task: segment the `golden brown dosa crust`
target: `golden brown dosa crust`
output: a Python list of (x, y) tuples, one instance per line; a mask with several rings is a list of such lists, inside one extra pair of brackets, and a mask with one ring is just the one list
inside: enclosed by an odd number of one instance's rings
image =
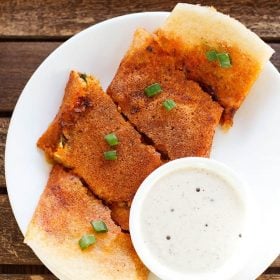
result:
[(261, 66), (258, 64), (251, 58), (242, 53), (238, 48), (228, 47), (227, 45), (221, 44), (214, 48), (219, 52), (224, 52), (229, 53), (232, 61), (232, 67), (228, 68), (223, 68), (216, 62), (208, 62), (206, 55), (207, 50), (208, 52), (212, 48), (206, 45), (193, 46), (189, 48), (179, 41), (168, 40), (162, 36), (158, 31), (159, 41), (162, 47), (170, 53), (174, 54), (180, 61), (184, 61), (184, 71), (186, 71), (188, 79), (193, 80), (208, 86), (214, 98), (224, 109), (224, 111), (220, 123), (226, 127), (232, 126), (234, 114), (238, 110), (253, 84), (257, 78), (261, 70)]
[[(70, 169), (84, 180), (97, 196), (109, 202), (127, 202), (131, 201), (136, 191), (144, 179), (156, 168), (161, 164), (160, 156), (153, 147), (142, 144), (140, 134), (127, 122), (123, 118), (115, 105), (109, 96), (103, 92), (97, 80), (87, 75), (87, 83), (82, 79), (77, 72), (72, 71), (65, 92), (65, 96), (62, 105), (58, 114), (48, 129), (38, 141), (38, 146), (42, 149), (52, 158)], [(112, 132), (116, 134), (120, 143), (115, 147), (111, 148), (104, 139), (104, 136)], [(109, 161), (104, 159), (104, 152), (113, 149), (117, 150), (118, 159), (114, 161)], [(62, 136), (63, 140), (63, 145), (59, 142)]]
[[(40, 257), (55, 270), (61, 271), (73, 279), (115, 279), (147, 279), (147, 270), (140, 261), (133, 248), (129, 235), (122, 233), (119, 227), (115, 225), (111, 218), (111, 214), (109, 208), (105, 206), (88, 191), (77, 177), (63, 170), (62, 166), (56, 165), (52, 171), (47, 185), (41, 197), (38, 205), (27, 232), (25, 242), (31, 246), (35, 252)], [(94, 234), (97, 240), (96, 244), (82, 252), (77, 241), (86, 233)], [(107, 233), (94, 233), (90, 223), (91, 220), (101, 220), (105, 222), (109, 230)]]
[[(190, 79), (201, 82), (211, 88), (217, 100), (225, 108), (221, 121), (225, 128), (230, 127), (235, 113), (241, 105), (253, 84), (258, 77), (264, 65), (269, 59), (274, 52), (272, 48), (264, 42), (255, 34), (238, 21), (224, 14), (218, 12), (212, 7), (205, 7), (197, 5), (178, 3), (170, 15), (157, 32), (157, 38), (162, 47), (171, 54), (183, 60), (185, 71)], [(206, 52), (211, 50), (215, 50), (220, 53), (228, 53), (231, 60), (232, 67), (228, 68), (222, 68), (217, 61), (207, 61)]]
[(129, 206), (125, 203), (115, 203), (111, 205), (110, 206), (111, 212), (111, 216), (114, 221), (124, 230), (128, 231), (129, 229), (129, 222), (130, 206)]
[[(187, 156), (209, 156), (215, 129), (219, 122), (222, 111), (221, 106), (212, 100), (210, 96), (202, 90), (198, 84), (192, 81), (187, 80), (188, 77), (184, 71), (184, 63), (176, 56), (171, 55), (163, 50), (156, 40), (156, 36), (151, 35), (146, 31), (142, 29), (138, 29), (135, 33), (132, 45), (123, 59), (115, 76), (107, 91), (112, 98), (120, 107), (122, 111), (126, 116), (138, 129), (149, 137), (154, 143), (157, 149), (166, 154), (170, 159), (174, 159)], [(144, 93), (144, 89), (154, 83), (159, 83), (163, 90), (160, 94), (151, 98), (147, 97)], [(173, 99), (176, 103), (176, 107), (171, 111), (167, 111), (162, 104), (167, 99)]]
[(115, 225), (111, 218), (110, 210), (94, 197), (87, 188), (83, 186), (79, 178), (74, 175), (63, 170), (62, 166), (55, 165), (51, 171), (47, 186), (42, 195), (36, 211), (32, 220), (43, 230), (53, 235), (62, 236), (67, 236), (70, 238), (80, 237), (80, 231), (71, 236), (71, 229), (77, 227), (83, 232), (91, 232), (91, 228), (90, 221), (100, 219), (104, 221), (108, 227), (111, 233), (120, 233), (121, 231), (119, 227)]

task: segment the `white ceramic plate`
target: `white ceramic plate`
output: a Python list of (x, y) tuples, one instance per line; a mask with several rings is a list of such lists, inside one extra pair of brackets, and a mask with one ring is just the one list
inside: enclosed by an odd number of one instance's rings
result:
[[(26, 232), (27, 227), (47, 180), (50, 167), (46, 162), (44, 156), (36, 147), (36, 142), (56, 114), (64, 93), (64, 89), (70, 70), (74, 69), (96, 75), (100, 80), (105, 90), (111, 81), (121, 59), (130, 44), (134, 30), (138, 27), (143, 27), (151, 31), (155, 29), (164, 21), (168, 14), (164, 12), (152, 12), (127, 15), (109, 20), (93, 26), (76, 35), (63, 44), (48, 57), (35, 72), (27, 84), (18, 101), (11, 120), (7, 140), (5, 160), (5, 167), (8, 192), (14, 214), (22, 232)], [(212, 157), (225, 163), (239, 173), (250, 184), (259, 208), (259, 227), (256, 232), (255, 247), (251, 254), (250, 262), (233, 278), (237, 280), (246, 280), (255, 279), (276, 258), (280, 251), (280, 225), (279, 221), (280, 207), (280, 185), (279, 181), (280, 165), (280, 75), (271, 63), (268, 63), (243, 105), (236, 115), (233, 128), (226, 134), (221, 131), (217, 131), (213, 144)]]

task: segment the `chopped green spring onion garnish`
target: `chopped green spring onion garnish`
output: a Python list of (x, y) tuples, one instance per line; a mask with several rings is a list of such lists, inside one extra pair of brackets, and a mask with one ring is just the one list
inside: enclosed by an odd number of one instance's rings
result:
[(117, 136), (113, 133), (109, 133), (111, 134), (108, 134), (104, 137), (106, 141), (110, 146), (114, 146), (119, 144), (119, 142)]
[(231, 63), (230, 58), (228, 53), (218, 53), (217, 56), (217, 60), (218, 58), (221, 67), (223, 68), (227, 68), (231, 67)]
[(87, 75), (85, 73), (81, 73), (79, 74), (80, 78), (82, 78), (87, 84)]
[(110, 150), (112, 151), (108, 151), (104, 152), (104, 158), (107, 160), (116, 160), (117, 158), (117, 151), (115, 150)]
[(95, 231), (98, 232), (108, 232), (108, 229), (105, 223), (104, 222), (99, 220), (100, 221), (91, 221), (91, 224)]
[(161, 91), (162, 93), (162, 89), (160, 84), (156, 83), (153, 84), (145, 88), (144, 91), (146, 95), (146, 96), (151, 97), (152, 97), (160, 93)]
[(208, 60), (209, 61), (213, 61), (217, 60), (217, 52), (215, 50), (211, 50), (206, 52), (206, 56)]
[(168, 111), (171, 111), (175, 106), (176, 108), (176, 102), (175, 104), (174, 100), (170, 99), (166, 99), (163, 103), (164, 108)]
[(81, 239), (79, 241), (79, 245), (82, 250), (84, 250), (88, 248), (89, 246), (93, 245), (96, 241), (96, 239), (94, 235), (86, 234), (84, 235), (83, 235)]
[(228, 68), (232, 66), (230, 57), (228, 53), (220, 53), (214, 50), (211, 50), (206, 52), (206, 56), (209, 62), (210, 61), (214, 61), (218, 60), (221, 67), (224, 68)]

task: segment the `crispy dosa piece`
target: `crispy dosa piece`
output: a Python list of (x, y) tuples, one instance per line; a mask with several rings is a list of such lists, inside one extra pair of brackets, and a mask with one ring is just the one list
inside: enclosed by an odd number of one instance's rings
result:
[(114, 204), (110, 205), (111, 212), (111, 216), (114, 221), (124, 230), (128, 231), (129, 229), (129, 221), (130, 207), (130, 203), (112, 203)]
[[(233, 116), (240, 106), (266, 63), (274, 52), (272, 48), (266, 44), (255, 34), (238, 21), (228, 16), (218, 12), (212, 7), (204, 7), (196, 5), (178, 3), (166, 21), (159, 29), (157, 33), (159, 41), (164, 49), (177, 56), (181, 56), (184, 60), (184, 68), (188, 78), (202, 83), (211, 90), (217, 100), (225, 108), (221, 122), (226, 128), (232, 126)], [(222, 68), (217, 61), (209, 61), (206, 56), (206, 52), (214, 50), (220, 53), (228, 53), (230, 57), (232, 67), (226, 68)]]
[[(161, 164), (160, 156), (153, 147), (142, 143), (140, 134), (125, 120), (118, 111), (116, 106), (108, 95), (103, 92), (98, 81), (94, 78), (90, 76), (83, 76), (76, 72), (72, 71), (66, 88), (63, 102), (58, 114), (48, 129), (38, 141), (38, 146), (46, 152), (48, 156), (59, 162), (70, 169), (84, 180), (96, 195), (109, 203), (116, 202), (130, 202), (141, 183), (151, 172)], [(110, 147), (103, 137), (113, 131), (118, 138), (119, 144), (114, 147)], [(103, 153), (109, 150), (117, 150), (117, 160), (106, 160)]]
[[(219, 122), (222, 111), (221, 107), (218, 103), (214, 102), (208, 94), (203, 91), (197, 83), (187, 80), (183, 69), (183, 65), (177, 58), (164, 51), (158, 43), (155, 36), (142, 29), (138, 29), (135, 33), (133, 42), (122, 61), (114, 78), (107, 91), (107, 92), (118, 105), (127, 118), (136, 126), (136, 128), (147, 136), (154, 142), (156, 148), (163, 153), (170, 159), (174, 159), (187, 156), (209, 156), (215, 129)], [(148, 97), (144, 94), (144, 89), (154, 83), (159, 83), (163, 91), (156, 96)], [(168, 112), (163, 106), (163, 102), (167, 99), (173, 99), (176, 103), (176, 107)]]
[[(105, 206), (85, 187), (77, 177), (63, 170), (62, 166), (56, 165), (51, 172), (46, 188), (41, 196), (40, 200), (30, 224), (24, 241), (31, 247), (36, 254), (60, 279), (78, 279), (82, 280), (95, 279), (101, 279), (105, 280), (114, 279), (147, 279), (148, 272), (137, 256), (133, 248), (129, 235), (121, 232), (121, 229), (115, 225), (110, 216), (110, 210)], [(79, 246), (78, 241), (85, 234), (94, 234), (97, 242), (87, 249), (82, 251)], [(108, 228), (108, 233), (94, 233), (94, 232), (89, 222), (93, 220), (101, 220), (105, 222)]]

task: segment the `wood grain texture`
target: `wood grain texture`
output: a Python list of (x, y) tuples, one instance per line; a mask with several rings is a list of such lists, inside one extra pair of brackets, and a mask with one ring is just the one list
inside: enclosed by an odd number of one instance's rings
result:
[(9, 119), (5, 118), (0, 118), (0, 188), (1, 188), (5, 187), (5, 183), (4, 164), (4, 156), (6, 137), (7, 131), (8, 129)]
[[(61, 44), (58, 42), (0, 42), (0, 83), (1, 87), (0, 94), (0, 112), (7, 112), (12, 111), (21, 92), (28, 80), (32, 74), (47, 55)], [(272, 57), (272, 61), (276, 67), (280, 70), (280, 44), (269, 44), (274, 48), (276, 52)], [(83, 71), (83, 69), (79, 69), (77, 70)]]
[(18, 227), (11, 209), (9, 201), (7, 195), (0, 195), (0, 264), (23, 264), (40, 265), (41, 263), (29, 247), (23, 243), (23, 237)]
[[(271, 265), (271, 267), (279, 267), (280, 269), (280, 255)], [(279, 273), (280, 275), (280, 270)]]
[(39, 275), (35, 275), (13, 274), (0, 274), (0, 280), (56, 280), (57, 278), (55, 276), (51, 275), (45, 275), (43, 274)]
[(34, 42), (30, 43), (20, 42), (0, 42), (0, 83), (1, 87), (0, 94), (0, 112), (5, 112), (13, 110), (17, 99), (28, 80), (32, 74), (43, 60), (45, 59), (45, 57), (61, 44), (57, 42), (39, 42), (41, 43)]
[(264, 274), (258, 278), (256, 279), (259, 280), (280, 280), (280, 274)]
[(44, 265), (30, 265), (12, 264), (0, 264), (0, 275), (3, 274), (8, 274), (6, 275), (12, 274), (16, 274), (20, 275), (24, 274), (31, 275), (52, 274)]
[[(63, 0), (59, 1), (51, 0), (0, 0), (0, 11), (1, 15), (0, 20), (0, 37), (14, 37), (21, 36), (34, 37), (69, 36), (91, 25), (109, 18), (134, 12), (153, 11), (170, 11), (179, 0), (135, 0), (137, 1), (125, 0), (121, 1), (115, 0), (107, 0), (103, 1), (99, 0), (85, 1)], [(262, 37), (271, 39), (280, 38), (280, 0), (222, 0), (218, 1), (212, 0), (189, 0), (186, 2), (205, 5), (212, 5), (222, 12), (229, 14), (244, 23)]]

